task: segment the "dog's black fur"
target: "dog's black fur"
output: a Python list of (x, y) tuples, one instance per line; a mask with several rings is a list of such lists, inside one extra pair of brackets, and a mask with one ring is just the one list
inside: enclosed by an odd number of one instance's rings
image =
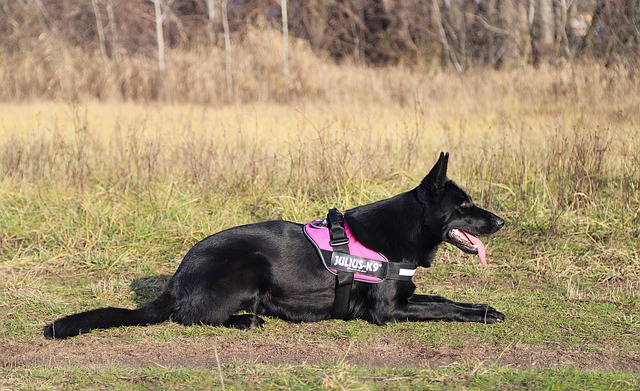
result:
[[(165, 290), (157, 299), (139, 309), (101, 308), (61, 318), (44, 328), (44, 337), (63, 339), (93, 330), (128, 325), (145, 325), (159, 323), (171, 318), (184, 325), (203, 324), (243, 328), (261, 326), (264, 322), (257, 314), (279, 317), (292, 322), (314, 322), (331, 318), (336, 278), (325, 269), (316, 251), (303, 232), (303, 225), (285, 221), (270, 221), (231, 228), (208, 237), (190, 249)], [(439, 160), (417, 188), (394, 197), (346, 211), (345, 218), (355, 237), (366, 246), (385, 255), (390, 262), (410, 262), (417, 266), (429, 267), (441, 242), (451, 242), (470, 254), (476, 250), (458, 244), (448, 235), (452, 228), (462, 229), (474, 235), (489, 235), (500, 229), (504, 223), (501, 218), (474, 205), (464, 191), (446, 176), (448, 154), (441, 153)], [(487, 305), (457, 303), (441, 297), (414, 294), (415, 286), (411, 281), (385, 280), (376, 284), (356, 282), (352, 285), (351, 298), (346, 319), (362, 318), (372, 323), (382, 325), (388, 322), (437, 320), (493, 323), (503, 321), (506, 316)], [(234, 314), (244, 310), (250, 314)]]

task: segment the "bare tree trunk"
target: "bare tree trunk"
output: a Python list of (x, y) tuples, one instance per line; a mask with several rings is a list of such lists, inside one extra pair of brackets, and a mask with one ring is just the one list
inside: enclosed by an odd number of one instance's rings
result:
[(207, 8), (208, 11), (207, 30), (209, 37), (210, 43), (214, 43), (214, 32), (213, 25), (215, 18), (215, 5), (213, 0), (206, 0)]
[(499, 68), (503, 66), (508, 67), (512, 67), (516, 65), (521, 54), (519, 48), (517, 34), (519, 26), (517, 22), (518, 16), (517, 4), (511, 1), (499, 0), (496, 5), (499, 23), (499, 27), (505, 31), (508, 35), (503, 35), (501, 54), (496, 65)]
[(226, 77), (228, 98), (231, 99), (233, 96), (233, 82), (231, 64), (231, 51), (230, 32), (229, 27), (227, 10), (228, 0), (221, 0), (222, 18), (224, 32), (225, 50)]
[(524, 1), (514, 4), (516, 15), (514, 30), (515, 37), (519, 48), (521, 57), (520, 62), (523, 63), (528, 63), (530, 58), (530, 50), (531, 50), (529, 29), (528, 20), (528, 3)]
[(280, 0), (281, 8), (282, 19), (283, 37), (283, 46), (284, 68), (285, 87), (287, 99), (289, 92), (289, 80), (290, 76), (289, 71), (289, 49), (288, 42), (289, 44), (288, 31), (288, 23), (287, 4), (287, 0)]
[(165, 56), (165, 46), (163, 30), (163, 15), (161, 7), (161, 0), (153, 0), (155, 12), (155, 25), (157, 42), (158, 56), (158, 89), (156, 93), (158, 99), (162, 99), (164, 95), (165, 73), (166, 69)]
[(462, 68), (459, 62), (455, 53), (450, 46), (448, 42), (442, 19), (442, 16), (438, 2), (438, 0), (432, 0), (433, 13), (434, 21), (438, 29), (441, 44), (443, 52), (443, 67), (450, 61), (454, 66), (458, 72), (462, 72)]
[(155, 21), (157, 42), (158, 52), (158, 69), (160, 74), (161, 82), (164, 77), (164, 73), (166, 69), (165, 56), (165, 50), (163, 30), (163, 16), (161, 8), (160, 0), (153, 0), (155, 11)]
[(108, 0), (107, 5), (107, 11), (112, 39), (112, 49), (114, 57), (116, 64), (120, 64), (121, 60), (119, 44), (119, 38), (112, 5), (112, 0)]
[(539, 0), (540, 35), (540, 39), (544, 45), (549, 46), (553, 45), (554, 39), (554, 29), (553, 6), (553, 0)]
[(467, 31), (466, 14), (465, 3), (463, 2), (460, 3), (452, 1), (451, 9), (455, 5), (457, 9), (455, 9), (459, 35), (459, 51), (460, 63), (463, 69), (469, 68), (469, 61), (467, 47)]
[(529, 29), (533, 29), (532, 28), (534, 22), (535, 12), (535, 0), (528, 0), (527, 3), (528, 7), (527, 12), (527, 20)]
[(561, 34), (562, 49), (565, 55), (569, 60), (573, 60), (573, 54), (570, 45), (569, 37), (568, 36), (567, 31), (570, 27), (568, 23), (569, 6), (567, 4), (566, 0), (559, 0), (560, 23), (559, 30)]
[(541, 60), (551, 60), (553, 51), (554, 35), (553, 0), (536, 0), (537, 4), (537, 8), (534, 13), (533, 28), (533, 38), (535, 47), (534, 52), (534, 64), (538, 65)]
[(99, 7), (99, 0), (92, 0), (92, 5), (94, 13), (96, 20), (97, 30), (99, 41), (99, 45), (102, 59), (104, 64), (108, 63), (108, 58), (106, 48), (104, 29), (101, 14)]
[(636, 0), (629, 0), (626, 4), (626, 15), (628, 19), (630, 24), (633, 28), (631, 29), (630, 33), (633, 37), (635, 44), (636, 54), (638, 48), (640, 45), (640, 1)]
[(539, 47), (537, 41), (537, 30), (535, 22), (536, 8), (536, 0), (528, 0), (527, 18), (528, 34), (528, 42), (531, 49), (531, 61), (534, 65), (538, 65), (540, 57), (539, 52)]
[(353, 16), (349, 16), (349, 21), (352, 32), (353, 40), (353, 49), (354, 61), (358, 64), (362, 63), (363, 59), (362, 58), (360, 36), (359, 30), (356, 22)]

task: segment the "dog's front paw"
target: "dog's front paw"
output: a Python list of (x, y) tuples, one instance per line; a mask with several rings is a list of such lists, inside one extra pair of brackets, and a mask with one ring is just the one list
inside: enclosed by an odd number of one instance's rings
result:
[(506, 316), (500, 312), (489, 306), (486, 306), (486, 309), (483, 318), (481, 322), (488, 324), (492, 324), (501, 322), (505, 320)]

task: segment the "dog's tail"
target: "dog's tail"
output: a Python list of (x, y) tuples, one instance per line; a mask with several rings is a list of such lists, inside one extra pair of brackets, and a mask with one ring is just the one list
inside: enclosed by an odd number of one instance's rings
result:
[(95, 329), (104, 329), (122, 326), (126, 326), (147, 325), (159, 323), (169, 319), (173, 311), (174, 299), (167, 289), (158, 298), (144, 306), (133, 310), (121, 308), (108, 307), (88, 311), (61, 318), (44, 327), (44, 337), (51, 339), (64, 339), (88, 332)]

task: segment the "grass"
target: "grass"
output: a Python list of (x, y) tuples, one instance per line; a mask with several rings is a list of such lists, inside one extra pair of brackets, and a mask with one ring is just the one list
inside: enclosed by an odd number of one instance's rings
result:
[(357, 368), (348, 365), (334, 364), (311, 366), (278, 366), (247, 364), (232, 364), (223, 370), (222, 382), (216, 369), (155, 368), (135, 371), (118, 368), (107, 368), (100, 370), (58, 370), (42, 368), (28, 371), (21, 370), (7, 373), (2, 382), (21, 389), (63, 389), (80, 387), (91, 390), (112, 389), (121, 390), (172, 389), (225, 389), (233, 390), (252, 389), (268, 390), (277, 389), (297, 390), (318, 389), (324, 390), (343, 389), (408, 390), (420, 389), (431, 390), (504, 388), (495, 385), (507, 383), (513, 385), (504, 389), (530, 389), (573, 390), (592, 389), (629, 390), (638, 386), (638, 378), (630, 374), (586, 373), (569, 369), (548, 369), (540, 371), (520, 371), (509, 367), (459, 364), (433, 370), (423, 369), (407, 369), (401, 370)]
[[(640, 257), (637, 246), (640, 235), (640, 110), (631, 79), (624, 79), (618, 70), (594, 69), (479, 74), (457, 77), (433, 76), (436, 88), (423, 83), (409, 89), (402, 102), (364, 100), (308, 101), (285, 105), (258, 103), (213, 108), (196, 105), (157, 105), (90, 102), (70, 105), (47, 102), (0, 105), (0, 305), (0, 343), (9, 354), (2, 361), (0, 388), (25, 389), (54, 388), (213, 388), (221, 386), (220, 373), (227, 389), (288, 389), (311, 388), (402, 389), (520, 388), (529, 389), (638, 388)], [(497, 325), (430, 323), (402, 323), (379, 327), (359, 321), (296, 325), (270, 318), (266, 328), (248, 333), (201, 326), (184, 328), (174, 324), (96, 332), (69, 342), (43, 341), (40, 326), (58, 316), (104, 305), (133, 307), (154, 298), (189, 247), (209, 234), (234, 225), (274, 218), (305, 221), (324, 215), (333, 204), (343, 209), (395, 195), (416, 185), (443, 149), (451, 152), (450, 176), (470, 191), (476, 202), (507, 218), (507, 227), (487, 241), (491, 268), (480, 268), (475, 259), (444, 246), (431, 270), (422, 270), (414, 279), (420, 291), (472, 302), (488, 302), (508, 315), (507, 322)], [(152, 353), (174, 345), (173, 362), (135, 356), (130, 349)], [(73, 354), (95, 354), (96, 364), (76, 359)], [(219, 347), (221, 366), (214, 359), (211, 345)], [(533, 95), (521, 85), (532, 85)]]

